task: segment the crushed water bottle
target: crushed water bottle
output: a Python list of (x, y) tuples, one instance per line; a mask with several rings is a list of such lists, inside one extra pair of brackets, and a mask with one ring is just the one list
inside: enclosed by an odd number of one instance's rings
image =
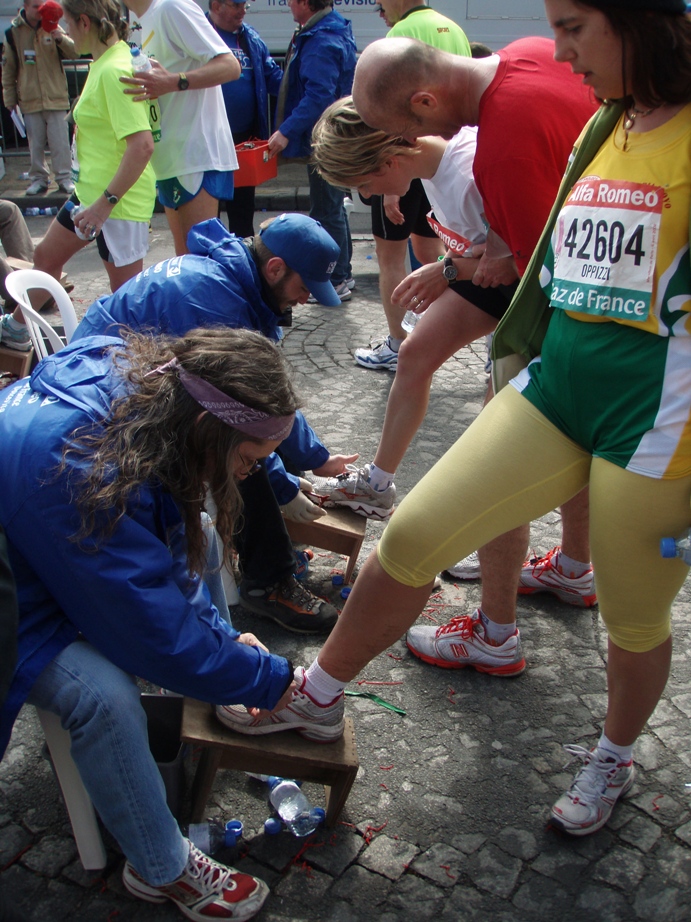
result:
[(405, 314), (401, 323), (402, 328), (408, 333), (412, 332), (420, 318), (420, 315), (408, 309)]
[(682, 559), (687, 565), (691, 566), (691, 528), (686, 533), (678, 538), (666, 537), (661, 539), (660, 544), (660, 553), (663, 558), (671, 558), (678, 557)]
[(243, 825), (240, 820), (230, 820), (225, 825), (218, 821), (213, 820), (201, 823), (191, 824), (182, 828), (183, 833), (195, 846), (208, 855), (212, 855), (222, 849), (234, 847), (242, 835)]
[[(85, 210), (85, 205), (76, 205), (73, 201), (69, 200), (65, 203), (64, 207), (68, 212), (73, 222), (77, 216)], [(79, 239), (87, 241), (93, 240), (97, 235), (94, 228), (89, 236), (84, 234), (75, 226), (75, 234)]]
[(24, 210), (24, 216), (36, 216), (40, 215), (41, 208), (37, 207), (29, 207)]
[(308, 799), (295, 781), (273, 777), (269, 780), (270, 792), (270, 802), (287, 828), (295, 835), (299, 837), (306, 837), (316, 830), (323, 818), (323, 811), (312, 807)]

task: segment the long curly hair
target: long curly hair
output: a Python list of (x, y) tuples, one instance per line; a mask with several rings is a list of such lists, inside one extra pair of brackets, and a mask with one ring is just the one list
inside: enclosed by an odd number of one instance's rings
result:
[(82, 522), (75, 541), (93, 537), (96, 546), (111, 535), (131, 504), (136, 504), (138, 490), (146, 484), (159, 484), (172, 496), (181, 510), (186, 530), (189, 568), (192, 573), (203, 572), (206, 547), (201, 524), (207, 493), (211, 495), (216, 509), (215, 524), (223, 545), (225, 563), (229, 562), (234, 529), (239, 524), (242, 502), (233, 471), (238, 458), (238, 446), (245, 441), (262, 442), (231, 427), (200, 407), (184, 388), (175, 369), (149, 374), (176, 356), (183, 368), (248, 406), (274, 416), (287, 416), (300, 405), (278, 347), (257, 332), (219, 327), (192, 330), (180, 339), (122, 331), (125, 345), (112, 347), (115, 372), (125, 383), (125, 394), (115, 399), (104, 423), (76, 430), (66, 442), (60, 472), (70, 469), (70, 481)]
[(403, 139), (371, 127), (366, 124), (356, 110), (350, 95), (331, 104), (316, 123), (312, 133), (312, 161), (323, 179), (335, 186), (349, 188), (357, 181), (382, 168), (388, 160), (395, 156), (415, 156), (419, 151), (419, 147)]

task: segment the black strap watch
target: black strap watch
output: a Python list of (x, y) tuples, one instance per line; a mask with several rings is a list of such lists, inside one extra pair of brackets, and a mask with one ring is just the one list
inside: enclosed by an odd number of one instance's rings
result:
[(106, 189), (103, 194), (106, 199), (108, 203), (114, 206), (119, 202), (119, 197), (111, 192), (107, 189)]
[(458, 273), (453, 261), (451, 257), (445, 257), (443, 261), (443, 274), (444, 278), (450, 281), (456, 280)]
[(178, 85), (178, 89), (181, 91), (187, 90), (189, 87), (189, 82), (185, 73), (179, 73)]

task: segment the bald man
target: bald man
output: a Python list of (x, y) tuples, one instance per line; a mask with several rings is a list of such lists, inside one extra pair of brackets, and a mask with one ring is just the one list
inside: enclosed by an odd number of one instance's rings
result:
[[(454, 259), (459, 278), (469, 278), (484, 287), (513, 283), (524, 272), (547, 219), (574, 144), (583, 127), (596, 108), (596, 102), (568, 65), (554, 62), (554, 41), (542, 38), (526, 38), (513, 43), (490, 57), (476, 59), (447, 54), (412, 38), (386, 38), (366, 47), (357, 65), (352, 93), (357, 111), (369, 125), (412, 141), (424, 135), (439, 135), (450, 140), (465, 124), (478, 126), (478, 140), (473, 172), (489, 227), (486, 249), (480, 260)], [(525, 526), (508, 533), (480, 549), (473, 576), (483, 576), (481, 613), (495, 625), (508, 627), (516, 621), (516, 586), (521, 593), (549, 591), (564, 601), (583, 607), (596, 603), (589, 549), (587, 496), (584, 491), (563, 507), (563, 547), (524, 565), (530, 527)]]

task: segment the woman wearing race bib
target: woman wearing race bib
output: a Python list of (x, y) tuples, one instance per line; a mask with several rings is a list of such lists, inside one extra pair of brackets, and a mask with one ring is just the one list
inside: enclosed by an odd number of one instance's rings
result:
[(516, 285), (482, 289), (471, 281), (480, 258), (473, 258), (473, 248), (484, 244), (487, 236), (482, 201), (472, 174), (478, 129), (465, 126), (450, 142), (438, 137), (422, 137), (412, 144), (365, 125), (348, 96), (325, 110), (313, 132), (313, 157), (321, 174), (330, 184), (359, 190), (365, 195), (405, 195), (413, 179), (421, 179), (432, 208), (427, 221), (447, 246), (446, 262), (426, 265), (407, 276), (393, 292), (394, 303), (407, 304), (413, 301), (419, 321), (399, 349), (395, 380), (390, 391), (382, 435), (372, 464), (339, 480), (331, 494), (335, 504), (348, 504), (352, 495), (358, 495), (358, 511), (371, 517), (386, 518), (392, 513), (395, 494), (393, 477), (426, 413), (433, 375), (444, 362), (464, 346), (493, 331), (508, 307)]
[[(547, 17), (556, 37), (556, 60), (568, 63), (604, 104), (583, 133), (543, 235), (510, 308), (494, 333), (493, 356), (496, 374), (517, 355), (534, 361), (497, 394), (454, 446), (403, 500), (376, 550), (362, 569), (337, 625), (309, 670), (332, 696), (406, 629), (421, 612), (436, 573), (500, 534), (549, 512), (589, 484), (591, 545), (601, 614), (608, 631), (608, 707), (602, 735), (592, 750), (569, 744), (567, 752), (584, 762), (568, 791), (553, 804), (552, 823), (576, 837), (599, 830), (634, 782), (633, 746), (665, 689), (671, 661), (670, 608), (689, 570), (681, 560), (661, 558), (660, 538), (680, 535), (691, 523), (691, 267), (689, 259), (689, 218), (691, 202), (691, 27), (683, 0), (545, 0)], [(469, 664), (464, 649), (471, 642), (506, 659), (505, 676), (520, 672), (522, 658), (517, 630), (502, 643), (488, 638), (485, 627), (460, 617), (439, 628), (420, 624), (408, 632), (407, 645), (421, 660), (454, 669)]]

